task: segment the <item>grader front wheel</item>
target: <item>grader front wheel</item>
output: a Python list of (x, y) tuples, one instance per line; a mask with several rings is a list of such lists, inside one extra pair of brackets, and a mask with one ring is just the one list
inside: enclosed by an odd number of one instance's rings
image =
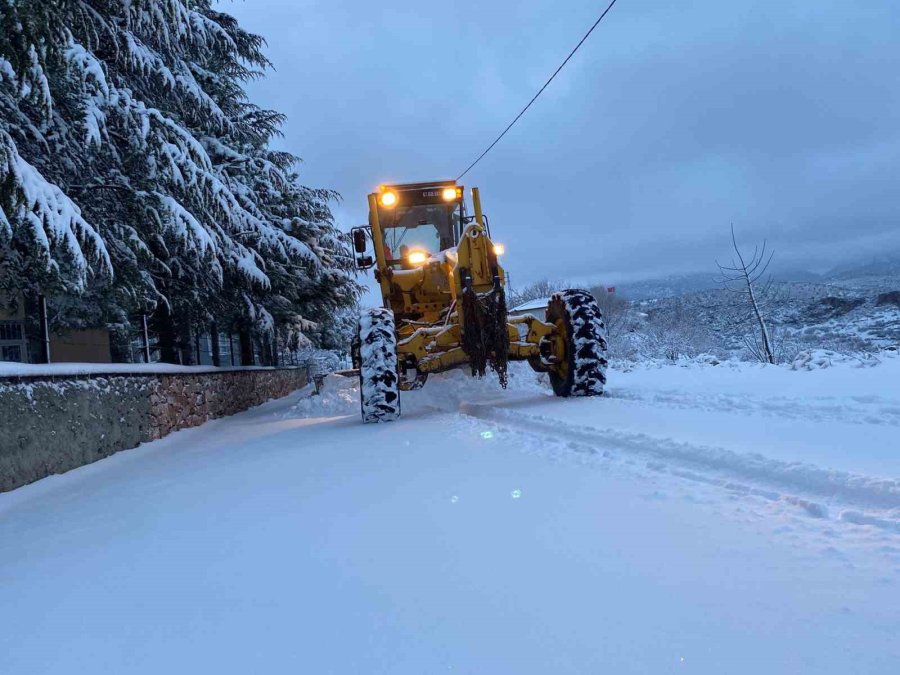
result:
[(576, 396), (593, 396), (602, 394), (606, 383), (607, 347), (602, 313), (592, 295), (585, 290), (567, 289), (553, 295), (548, 306), (547, 321), (556, 326), (552, 348), (557, 362), (548, 368), (551, 384), (556, 395), (561, 397)]
[(379, 308), (362, 311), (359, 319), (356, 344), (358, 349), (361, 412), (363, 421), (367, 423), (392, 421), (400, 417), (399, 383), (397, 353), (397, 344), (393, 311)]

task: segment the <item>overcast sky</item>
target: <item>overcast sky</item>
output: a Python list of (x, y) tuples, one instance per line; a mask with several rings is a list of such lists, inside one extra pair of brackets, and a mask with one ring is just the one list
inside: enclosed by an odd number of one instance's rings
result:
[[(480, 186), (496, 239), (507, 244), (506, 262), (514, 286), (543, 277), (612, 283), (685, 271), (715, 271), (715, 258), (727, 256), (729, 222), (747, 242), (768, 238), (782, 264), (821, 270), (851, 257), (865, 258), (900, 249), (900, 3), (896, 0), (679, 0), (621, 0), (525, 117), (463, 182)], [(334, 210), (343, 229), (366, 221), (366, 194), (382, 182), (452, 178), (465, 168), (526, 103), (606, 6), (606, 0), (383, 0), (225, 0), (220, 8), (238, 16), (245, 27), (264, 36), (276, 71), (250, 88), (256, 102), (289, 114), (283, 146), (304, 158), (303, 182), (340, 191), (345, 199)]]

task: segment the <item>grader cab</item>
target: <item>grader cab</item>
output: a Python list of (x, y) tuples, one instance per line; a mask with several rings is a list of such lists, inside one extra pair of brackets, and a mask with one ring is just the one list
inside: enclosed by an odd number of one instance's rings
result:
[(478, 187), (471, 190), (473, 213), (468, 212), (464, 187), (451, 180), (425, 183), (386, 185), (368, 196), (369, 223), (351, 231), (358, 269), (373, 269), (383, 297), (383, 307), (362, 311), (351, 350), (359, 375), (363, 422), (393, 421), (400, 415), (400, 391), (421, 388), (430, 374), (467, 366), (474, 376), (484, 376), (488, 370), (494, 371), (505, 389), (507, 381), (507, 362), (526, 359), (534, 370), (547, 373), (557, 396), (589, 396), (602, 394), (605, 383), (607, 345), (602, 315), (593, 297), (586, 290), (566, 289), (552, 295), (544, 321), (534, 316), (507, 317), (506, 278), (500, 259), (505, 251), (503, 245), (492, 240), (488, 217), (483, 213)]

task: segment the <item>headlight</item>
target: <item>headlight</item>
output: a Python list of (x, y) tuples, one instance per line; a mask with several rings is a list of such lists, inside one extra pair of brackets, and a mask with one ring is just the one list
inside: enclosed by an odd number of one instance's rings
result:
[(495, 255), (499, 256), (504, 254), (505, 252), (505, 247), (503, 244), (499, 243), (495, 243), (493, 246), (493, 250), (495, 254)]
[(429, 254), (424, 251), (416, 250), (408, 253), (407, 258), (408, 263), (412, 265), (421, 265), (425, 263), (429, 258)]
[(448, 187), (443, 190), (442, 196), (445, 201), (451, 201), (455, 200), (459, 196), (458, 192), (458, 188), (452, 187)]
[(397, 193), (390, 191), (386, 191), (381, 194), (380, 198), (380, 202), (382, 206), (389, 207), (396, 206), (398, 199)]

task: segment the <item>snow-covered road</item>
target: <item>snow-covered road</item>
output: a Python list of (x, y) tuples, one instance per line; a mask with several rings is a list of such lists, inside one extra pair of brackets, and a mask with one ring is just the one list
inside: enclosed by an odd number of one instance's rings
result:
[(362, 426), (353, 382), (330, 379), (324, 395), (298, 401), (296, 395), (0, 496), (0, 673), (9, 673), (697, 673), (897, 673), (900, 664), (900, 358), (872, 368), (835, 367), (811, 372), (744, 366), (645, 368), (611, 372), (608, 397), (558, 401), (526, 371), (515, 369), (509, 392), (453, 372), (404, 397), (404, 416), (395, 424)]

